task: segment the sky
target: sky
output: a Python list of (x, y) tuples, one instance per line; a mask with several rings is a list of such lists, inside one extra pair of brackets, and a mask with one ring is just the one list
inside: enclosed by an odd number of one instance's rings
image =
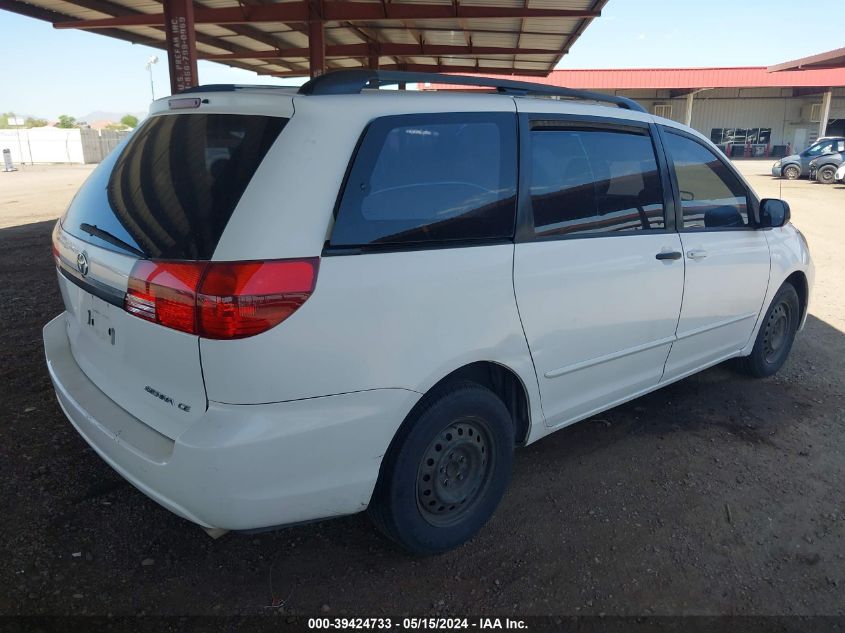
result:
[[(558, 67), (568, 69), (728, 66), (765, 66), (842, 47), (845, 1), (826, 3), (823, 11), (789, 0), (610, 0), (599, 18), (590, 25)], [(54, 119), (61, 113), (79, 117), (96, 110), (111, 112), (146, 112), (151, 98), (149, 72), (144, 68), (151, 55), (158, 55), (160, 62), (152, 67), (156, 97), (169, 94), (166, 52), (87, 32), (53, 29), (49, 23), (0, 10), (0, 112), (12, 112)], [(198, 69), (200, 83), (294, 83), (288, 79), (275, 79), (201, 60)]]

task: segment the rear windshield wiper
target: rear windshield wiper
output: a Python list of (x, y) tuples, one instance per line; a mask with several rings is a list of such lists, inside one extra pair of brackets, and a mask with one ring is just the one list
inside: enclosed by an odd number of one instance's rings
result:
[(81, 230), (104, 241), (128, 251), (142, 258), (146, 257), (145, 253), (136, 248), (107, 231), (96, 226), (86, 223), (81, 223), (79, 227)]

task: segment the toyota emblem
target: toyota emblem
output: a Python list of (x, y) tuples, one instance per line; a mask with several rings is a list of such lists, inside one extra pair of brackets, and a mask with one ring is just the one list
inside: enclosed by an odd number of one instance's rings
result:
[(76, 260), (76, 267), (83, 277), (87, 276), (89, 269), (89, 264), (88, 260), (87, 255), (84, 251), (80, 251), (77, 255)]

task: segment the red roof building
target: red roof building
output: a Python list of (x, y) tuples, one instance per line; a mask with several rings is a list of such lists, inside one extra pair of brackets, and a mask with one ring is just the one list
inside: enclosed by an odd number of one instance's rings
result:
[[(697, 129), (734, 156), (781, 154), (802, 149), (822, 135), (845, 135), (845, 67), (771, 72), (767, 67), (734, 67), (728, 68), (607, 69), (591, 70), (555, 70), (546, 77), (525, 78), (537, 83), (616, 94), (637, 100), (652, 113), (686, 123)], [(455, 87), (428, 84), (421, 89), (447, 89)], [(826, 108), (829, 116), (822, 120)]]

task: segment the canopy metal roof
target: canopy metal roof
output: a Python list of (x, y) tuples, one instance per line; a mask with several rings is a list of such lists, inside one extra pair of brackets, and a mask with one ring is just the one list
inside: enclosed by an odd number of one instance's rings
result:
[[(544, 76), (552, 70), (594, 18), (598, 17), (607, 0), (416, 0), (412, 2), (379, 0), (352, 1), (344, 0), (194, 0), (193, 15), (197, 57), (273, 76), (302, 76), (314, 73), (309, 53), (309, 24), (319, 20), (323, 33), (325, 53), (324, 70), (361, 67), (430, 72), (450, 72)], [(165, 15), (167, 0), (0, 0), (0, 8), (53, 23), (56, 28), (78, 28), (162, 49), (166, 48)]]
[(827, 69), (845, 68), (845, 48), (840, 48), (834, 50), (768, 67), (768, 72), (774, 72), (792, 70)]

